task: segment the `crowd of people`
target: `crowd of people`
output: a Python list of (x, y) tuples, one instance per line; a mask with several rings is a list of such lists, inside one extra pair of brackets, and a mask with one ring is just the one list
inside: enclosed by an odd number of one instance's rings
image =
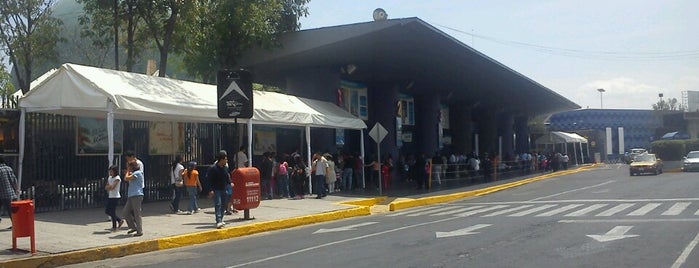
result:
[[(497, 155), (485, 153), (481, 156), (474, 153), (469, 155), (437, 152), (430, 156), (424, 153), (400, 155), (396, 164), (390, 154), (379, 157), (372, 155), (366, 161), (357, 153), (341, 153), (335, 154), (316, 152), (308, 164), (298, 152), (279, 154), (272, 152), (264, 152), (259, 160), (255, 162), (255, 166), (260, 172), (261, 199), (303, 199), (310, 195), (318, 199), (339, 191), (353, 191), (359, 189), (380, 189), (389, 190), (396, 183), (414, 184), (416, 189), (425, 189), (440, 185), (451, 179), (480, 179), (484, 181), (492, 181), (495, 173), (516, 171), (527, 173), (534, 171), (557, 171), (568, 167), (569, 157), (564, 153), (550, 152), (546, 153), (528, 152), (507, 155), (503, 160)], [(200, 210), (197, 200), (203, 189), (201, 180), (207, 180), (210, 189), (209, 196), (214, 202), (215, 228), (225, 227), (224, 215), (231, 215), (238, 212), (232, 207), (231, 198), (234, 187), (232, 175), (235, 169), (249, 166), (246, 148), (242, 145), (233, 157), (233, 163), (229, 164), (227, 152), (222, 150), (216, 156), (216, 162), (206, 170), (206, 178), (200, 178), (197, 163), (192, 161), (184, 163), (182, 156), (176, 156), (171, 166), (171, 182), (174, 196), (169, 204), (171, 212), (181, 214), (193, 214)], [(127, 188), (127, 199), (120, 216), (116, 212), (116, 206), (121, 198), (120, 189), (122, 180), (116, 166), (111, 166), (108, 171), (109, 177), (105, 186), (108, 196), (108, 200), (105, 213), (111, 217), (112, 231), (117, 231), (125, 222), (128, 227), (127, 233), (136, 236), (143, 236), (141, 209), (145, 179), (143, 162), (135, 156), (132, 151), (125, 152), (126, 168), (123, 173)], [(189, 197), (186, 210), (180, 210), (180, 200), (185, 191)], [(7, 184), (12, 184), (12, 177), (8, 172), (2, 181), (8, 180)], [(10, 199), (13, 191), (6, 191)], [(7, 198), (1, 198), (5, 207)]]

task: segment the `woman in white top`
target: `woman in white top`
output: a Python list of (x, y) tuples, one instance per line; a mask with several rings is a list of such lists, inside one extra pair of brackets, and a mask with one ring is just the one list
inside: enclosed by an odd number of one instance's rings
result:
[(108, 200), (106, 208), (105, 213), (111, 217), (112, 225), (111, 231), (114, 232), (124, 224), (124, 220), (118, 217), (116, 213), (116, 207), (118, 203), (121, 198), (120, 191), (121, 179), (118, 173), (118, 167), (115, 165), (113, 165), (108, 168), (109, 176), (105, 189), (108, 193)]

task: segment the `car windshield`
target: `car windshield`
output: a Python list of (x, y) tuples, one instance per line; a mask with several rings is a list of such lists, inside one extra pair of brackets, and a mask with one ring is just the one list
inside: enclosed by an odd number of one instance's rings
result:
[(644, 150), (646, 149), (633, 149), (632, 148), (631, 153), (638, 154), (640, 154), (646, 151)]
[(634, 161), (641, 162), (648, 162), (648, 161), (652, 162), (656, 161), (655, 155), (649, 155), (645, 154), (647, 155), (639, 155), (634, 158)]
[(691, 152), (685, 157), (690, 158), (699, 158), (699, 151), (695, 151), (697, 152)]

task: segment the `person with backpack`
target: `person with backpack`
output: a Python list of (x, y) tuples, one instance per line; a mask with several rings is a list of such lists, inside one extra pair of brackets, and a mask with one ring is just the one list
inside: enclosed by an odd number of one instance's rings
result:
[(285, 155), (279, 162), (277, 169), (276, 180), (277, 192), (279, 196), (286, 198), (291, 198), (289, 191), (289, 166)]

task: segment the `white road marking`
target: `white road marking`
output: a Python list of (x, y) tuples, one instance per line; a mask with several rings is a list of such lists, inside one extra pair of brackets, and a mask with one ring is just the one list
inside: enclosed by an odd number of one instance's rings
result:
[(580, 188), (562, 192), (555, 194), (547, 196), (545, 196), (529, 200), (530, 201), (537, 201), (542, 199), (546, 199), (552, 197), (558, 196), (566, 194), (573, 192), (590, 189), (591, 188), (597, 187), (611, 183), (616, 182), (613, 180), (598, 184)]
[(587, 235), (587, 236), (596, 240), (600, 242), (605, 242), (617, 240), (632, 237), (638, 237), (638, 235), (626, 235), (626, 233), (634, 226), (616, 226), (606, 233), (602, 235)]
[(460, 217), (466, 217), (480, 213), (490, 211), (499, 209), (504, 208), (509, 206), (507, 205), (496, 205), (496, 206), (479, 209), (461, 213), (457, 214), (453, 215), (455, 216)]
[(472, 231), (490, 226), (493, 224), (477, 224), (475, 225), (461, 229), (448, 232), (436, 232), (436, 238), (452, 237), (456, 236), (460, 236), (472, 234), (477, 234), (480, 232), (472, 232)]
[(570, 217), (583, 216), (588, 213), (603, 207), (607, 206), (607, 204), (595, 204), (588, 207), (565, 215), (566, 216)]
[(645, 215), (654, 209), (661, 205), (661, 203), (648, 203), (642, 207), (626, 215), (629, 216), (641, 216)]
[(516, 207), (499, 211), (484, 215), (481, 217), (490, 217), (504, 214), (527, 208), (534, 206), (532, 205), (525, 205), (517, 207)]
[(594, 216), (612, 216), (617, 213), (618, 213), (634, 205), (633, 203), (622, 203), (604, 211)]
[(699, 210), (698, 210), (693, 214), (695, 215), (699, 215)]
[(512, 217), (518, 217), (523, 216), (541, 211), (547, 209), (557, 206), (558, 205), (542, 205), (544, 206), (537, 207), (520, 212), (509, 215), (507, 216)]
[(694, 238), (687, 246), (683, 251), (678, 258), (673, 264), (670, 268), (678, 268), (682, 266), (686, 261), (687, 258), (699, 242), (699, 234), (697, 234)]
[(452, 206), (448, 207), (436, 208), (432, 207), (432, 209), (415, 213), (409, 214), (406, 216), (411, 216), (411, 217), (415, 216), (419, 216), (423, 215), (430, 214), (437, 212), (438, 212), (455, 209), (453, 208), (455, 207), (450, 207)]
[(462, 212), (476, 209), (484, 207), (485, 206), (471, 206), (463, 208), (449, 211), (433, 214), (436, 216), (449, 215), (458, 213)]
[(428, 210), (432, 209), (432, 207), (424, 207), (422, 208), (412, 209), (404, 211), (387, 214), (386, 216), (392, 217), (393, 216), (397, 216), (414, 213), (416, 212)]
[(603, 199), (563, 200), (532, 201), (519, 201), (497, 202), (481, 202), (467, 203), (470, 205), (485, 205), (508, 204), (534, 204), (557, 203), (612, 203), (635, 202), (671, 202), (694, 201), (699, 201), (699, 198), (670, 198), (668, 199)]
[(567, 205), (563, 207), (558, 208), (548, 212), (542, 213), (535, 216), (539, 217), (551, 216), (570, 210), (584, 205), (582, 204), (570, 204), (572, 205)]
[(357, 230), (354, 228), (375, 224), (379, 222), (364, 222), (366, 223), (362, 223), (341, 227), (335, 228), (325, 229), (321, 228), (312, 234), (322, 233), (337, 232), (346, 231)]
[(635, 223), (642, 223), (665, 222), (699, 222), (699, 218), (668, 218), (666, 219), (589, 219), (573, 220), (567, 219), (557, 221), (560, 223), (622, 223), (626, 222)]
[(673, 216), (681, 214), (691, 203), (687, 202), (680, 202), (676, 203), (666, 211), (661, 214), (662, 215), (669, 216)]

